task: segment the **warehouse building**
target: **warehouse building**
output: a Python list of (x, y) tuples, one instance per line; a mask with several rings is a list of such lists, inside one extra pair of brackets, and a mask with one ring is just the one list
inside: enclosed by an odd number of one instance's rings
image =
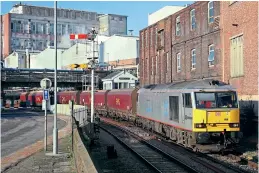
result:
[[(50, 46), (54, 45), (54, 8), (35, 6), (20, 4), (14, 5), (10, 12), (2, 16), (3, 34), (2, 38), (3, 40), (3, 49), (1, 53), (4, 58), (15, 51), (21, 51), (25, 52), (25, 49), (27, 49), (31, 52), (40, 52)], [(103, 15), (105, 14), (98, 14), (95, 12), (83, 11), (67, 9), (58, 9), (57, 11), (58, 23), (57, 27), (58, 41), (58, 45), (62, 43), (62, 38), (69, 38), (69, 34), (88, 33), (94, 26), (98, 31), (101, 25), (102, 30), (100, 32), (104, 35), (109, 36), (112, 34), (127, 34), (127, 16), (124, 16), (112, 14)], [(70, 47), (76, 42), (72, 40), (65, 46)], [(101, 21), (98, 20), (99, 16), (101, 17)], [(107, 22), (109, 25), (105, 25)]]
[(113, 35), (103, 43), (103, 51), (101, 55), (102, 58), (105, 63), (109, 64), (109, 66), (113, 69), (124, 69), (131, 70), (133, 74), (137, 76), (138, 74), (139, 54), (139, 37), (134, 36), (130, 35)]
[(256, 116), (258, 113), (258, 21), (258, 2), (229, 1), (225, 2), (213, 1), (207, 2), (196, 2), (156, 22), (140, 31), (140, 84), (142, 85), (165, 83), (169, 83), (175, 81), (203, 78), (212, 78), (224, 81), (236, 87), (238, 91), (239, 98), (248, 103), (254, 110)]
[(220, 54), (220, 30), (219, 26), (220, 2), (197, 2), (184, 8), (144, 29), (140, 31), (140, 64), (141, 72), (140, 70), (141, 85), (164, 83), (169, 83), (173, 81), (186, 80), (193, 78), (206, 78), (210, 77), (219, 78), (221, 77)]

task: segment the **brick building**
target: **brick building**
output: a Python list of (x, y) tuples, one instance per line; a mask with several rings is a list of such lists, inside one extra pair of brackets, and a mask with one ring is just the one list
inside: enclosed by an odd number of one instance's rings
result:
[(167, 17), (140, 31), (140, 78), (141, 86), (149, 84), (160, 83), (169, 83), (173, 81), (186, 80), (193, 78), (206, 78), (211, 77), (219, 79), (222, 77), (221, 67), (220, 36), (219, 18), (220, 12), (220, 2), (197, 2)]
[(197, 2), (167, 17), (140, 31), (140, 85), (163, 83), (169, 83), (173, 81), (187, 80), (192, 78), (215, 78), (231, 84), (237, 88), (240, 99), (254, 101), (254, 112), (258, 113), (258, 17), (258, 2), (229, 1), (215, 2), (212, 1), (208, 2)]
[(258, 2), (234, 1), (226, 2), (221, 2), (221, 31), (222, 53), (221, 55), (223, 60), (222, 63), (223, 68), (222, 69), (222, 77), (224, 81), (229, 81), (230, 84), (235, 86), (238, 90), (239, 94), (239, 98), (243, 100), (249, 100), (254, 102), (254, 109), (256, 113), (258, 110), (258, 91)]

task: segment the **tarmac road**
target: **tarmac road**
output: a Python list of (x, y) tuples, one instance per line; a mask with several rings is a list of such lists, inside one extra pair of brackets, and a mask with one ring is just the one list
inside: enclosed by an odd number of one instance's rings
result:
[[(44, 113), (40, 112), (35, 112), (16, 110), (9, 110), (5, 112), (2, 112), (1, 119), (1, 158), (2, 158), (15, 152), (21, 149), (38, 141), (39, 140), (43, 140), (44, 138)], [(53, 127), (53, 115), (48, 115), (48, 135), (52, 135)], [(58, 120), (57, 125), (59, 130), (60, 129), (66, 125), (66, 122), (59, 119)]]

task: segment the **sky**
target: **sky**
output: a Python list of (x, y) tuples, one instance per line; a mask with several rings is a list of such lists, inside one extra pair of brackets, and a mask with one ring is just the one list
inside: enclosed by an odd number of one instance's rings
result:
[[(131, 1), (133, 2), (120, 1), (114, 2), (116, 1), (70, 1), (72, 2), (66, 1), (61, 2), (60, 0), (57, 4), (58, 8), (67, 8), (79, 10), (91, 11), (99, 13), (106, 13), (124, 15), (128, 16), (128, 30), (133, 29), (133, 35), (139, 35), (139, 31), (148, 26), (148, 14), (156, 11), (165, 6), (183, 6), (187, 4), (191, 4), (194, 2), (192, 1), (149, 1), (151, 2), (145, 1)], [(8, 13), (14, 4), (17, 4), (21, 1), (2, 1), (1, 6), (1, 14), (5, 14)], [(39, 6), (54, 7), (54, 2), (48, 1), (24, 1), (25, 4)]]

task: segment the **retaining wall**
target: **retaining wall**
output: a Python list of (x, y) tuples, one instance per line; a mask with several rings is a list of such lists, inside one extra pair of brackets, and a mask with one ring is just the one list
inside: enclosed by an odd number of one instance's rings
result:
[(83, 142), (79, 134), (79, 132), (77, 128), (73, 130), (73, 147), (75, 162), (77, 170), (78, 173), (98, 173), (87, 150), (85, 147)]

